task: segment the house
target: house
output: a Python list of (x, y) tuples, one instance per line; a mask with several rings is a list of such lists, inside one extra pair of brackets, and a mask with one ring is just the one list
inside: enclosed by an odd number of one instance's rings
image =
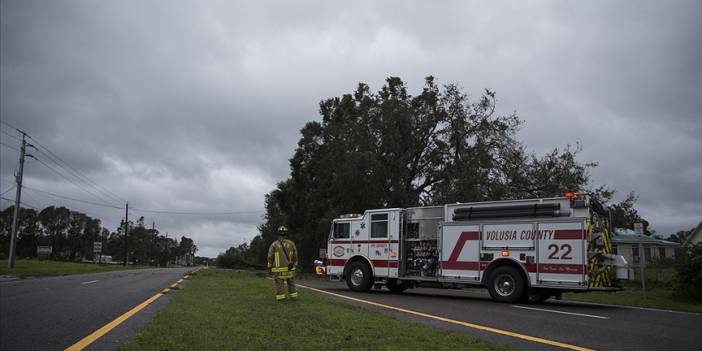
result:
[[(656, 260), (665, 259), (674, 259), (676, 249), (680, 247), (679, 243), (664, 240), (644, 235), (636, 235), (633, 230), (623, 229), (617, 229), (614, 236), (612, 237), (613, 253), (624, 256), (629, 264), (638, 264), (643, 255), (646, 263), (650, 263)], [(643, 253), (639, 251), (642, 246)]]
[(696, 228), (691, 231), (683, 240), (683, 246), (692, 245), (702, 242), (702, 221), (701, 221)]

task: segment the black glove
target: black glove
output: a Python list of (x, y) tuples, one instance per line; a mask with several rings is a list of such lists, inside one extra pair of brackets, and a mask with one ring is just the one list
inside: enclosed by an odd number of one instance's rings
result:
[(288, 268), (288, 270), (292, 270), (294, 267), (295, 266), (294, 263), (289, 263)]

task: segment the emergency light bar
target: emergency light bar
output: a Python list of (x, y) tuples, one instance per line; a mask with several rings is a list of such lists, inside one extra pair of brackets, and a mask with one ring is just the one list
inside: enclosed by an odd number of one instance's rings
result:
[(338, 217), (341, 219), (350, 218), (357, 218), (362, 217), (362, 214), (344, 214)]

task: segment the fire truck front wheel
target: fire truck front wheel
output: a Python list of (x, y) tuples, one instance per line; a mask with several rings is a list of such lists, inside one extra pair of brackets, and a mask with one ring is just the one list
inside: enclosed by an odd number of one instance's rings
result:
[(525, 291), (525, 282), (521, 275), (515, 268), (508, 266), (503, 266), (495, 269), (492, 273), (489, 280), (488, 289), (491, 296), (496, 301), (513, 303), (519, 301), (522, 297)]
[(363, 262), (357, 261), (353, 262), (349, 265), (346, 277), (347, 286), (353, 291), (366, 292), (370, 290), (372, 286), (373, 280), (372, 274), (369, 266)]

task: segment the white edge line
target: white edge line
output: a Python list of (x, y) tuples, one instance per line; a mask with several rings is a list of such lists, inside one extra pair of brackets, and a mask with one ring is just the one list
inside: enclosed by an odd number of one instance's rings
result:
[(99, 282), (99, 280), (91, 280), (93, 281), (89, 281), (80, 283), (82, 285), (93, 284), (91, 283)]
[(569, 312), (554, 310), (544, 309), (529, 307), (524, 306), (512, 305), (512, 307), (530, 310), (547, 312), (554, 313), (570, 315), (580, 316), (592, 318), (605, 319), (610, 319), (610, 317), (593, 315), (578, 313)]
[(561, 306), (567, 306), (567, 304), (580, 305), (591, 305), (611, 307), (620, 308), (640, 310), (658, 312), (662, 312), (684, 314), (690, 314), (700, 316), (702, 313), (696, 312), (686, 311), (672, 310), (646, 307), (625, 305), (608, 304), (602, 303), (591, 302), (574, 300), (564, 300), (566, 299), (558, 301)]

